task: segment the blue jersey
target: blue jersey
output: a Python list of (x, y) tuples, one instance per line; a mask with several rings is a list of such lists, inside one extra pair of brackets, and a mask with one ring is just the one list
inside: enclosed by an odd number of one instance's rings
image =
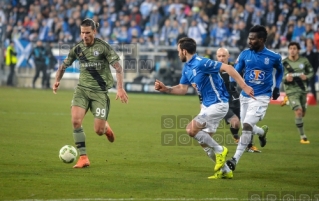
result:
[(185, 63), (182, 73), (182, 76), (180, 80), (180, 84), (193, 86), (196, 90), (198, 94), (202, 97), (202, 104), (207, 107), (215, 103), (228, 102), (229, 95), (226, 88), (222, 78), (219, 73), (222, 63), (220, 62), (214, 61), (207, 58), (201, 57), (195, 54), (189, 61)]
[[(254, 96), (264, 95), (271, 96), (274, 83), (273, 78), (273, 70), (276, 69), (276, 74), (275, 78), (276, 80), (275, 87), (279, 88), (282, 80), (283, 74), (283, 68), (280, 55), (266, 48), (265, 47), (262, 51), (258, 52), (249, 49), (242, 51), (237, 60), (235, 67), (240, 74), (243, 70), (243, 77), (247, 85), (248, 85), (254, 89)], [(246, 97), (250, 97), (242, 90), (241, 94)]]

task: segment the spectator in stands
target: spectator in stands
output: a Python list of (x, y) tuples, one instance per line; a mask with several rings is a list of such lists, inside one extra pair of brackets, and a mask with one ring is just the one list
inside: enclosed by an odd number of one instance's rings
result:
[(178, 34), (176, 40), (177, 41), (178, 41), (182, 38), (187, 37), (187, 35), (184, 31), (183, 27), (178, 27)]
[(293, 32), (294, 28), (294, 25), (290, 24), (292, 25), (288, 25), (288, 29), (285, 35), (287, 41), (290, 42), (292, 41)]
[(314, 43), (312, 39), (308, 38), (306, 41), (306, 52), (301, 55), (305, 57), (309, 60), (309, 61), (312, 67), (313, 67), (313, 71), (314, 75), (313, 77), (309, 79), (309, 84), (311, 91), (311, 92), (314, 96), (317, 101), (316, 87), (315, 89), (316, 77), (316, 73), (318, 69), (319, 63), (319, 54), (314, 46)]
[(152, 9), (151, 14), (150, 12), (149, 22), (150, 30), (151, 28), (152, 32), (158, 32), (159, 30), (159, 25), (162, 19), (162, 15), (159, 13), (158, 8), (157, 6), (153, 6)]
[(286, 28), (286, 26), (285, 19), (283, 15), (279, 15), (278, 18), (278, 19), (275, 24), (276, 24), (278, 32), (281, 34), (283, 34)]
[(137, 37), (138, 39), (141, 36), (142, 32), (142, 30), (139, 24), (136, 24), (138, 23), (134, 20), (132, 20), (129, 28), (127, 31), (128, 37), (127, 36), (127, 41), (129, 44), (133, 36)]
[(229, 46), (234, 47), (236, 47), (238, 42), (240, 39), (240, 34), (239, 25), (236, 23), (234, 23), (232, 29), (231, 33), (230, 34), (229, 40), (228, 42)]
[(302, 40), (300, 40), (303, 34), (306, 30), (303, 22), (302, 19), (299, 19), (296, 26), (294, 28), (292, 36), (292, 41), (300, 42)]
[(319, 50), (319, 26), (318, 24), (317, 30), (314, 35), (314, 43), (317, 50)]
[(47, 54), (45, 49), (43, 46), (41, 40), (37, 41), (36, 45), (37, 46), (32, 49), (31, 53), (28, 58), (28, 63), (31, 57), (32, 57), (34, 61), (35, 67), (35, 73), (32, 84), (32, 87), (35, 88), (35, 84), (40, 74), (41, 71), (42, 73), (42, 80), (41, 85), (42, 83), (42, 88), (45, 88), (46, 78), (46, 64)]
[(197, 24), (197, 22), (198, 21), (194, 20), (191, 22), (191, 26), (189, 27), (188, 34), (187, 34), (189, 38), (191, 38), (195, 40), (196, 41), (196, 45), (197, 43), (200, 47), (202, 44), (202, 38), (200, 30)]
[(171, 23), (169, 19), (166, 19), (165, 22), (164, 26), (161, 28), (159, 42), (160, 40), (160, 45), (169, 45), (169, 33), (171, 29)]
[(306, 24), (305, 29), (306, 29), (305, 32), (302, 33), (302, 39), (306, 40), (307, 39), (313, 39), (314, 37), (314, 31), (312, 29), (312, 24)]
[(223, 21), (219, 21), (218, 23), (218, 27), (214, 28), (216, 29), (211, 30), (210, 36), (211, 38), (211, 45), (215, 47), (222, 47), (226, 45), (226, 41), (229, 34), (228, 35), (228, 31), (225, 27)]
[(240, 21), (239, 24), (240, 38), (241, 39), (237, 41), (237, 45), (238, 47), (241, 51), (245, 49), (247, 44), (247, 40), (248, 34), (246, 30), (246, 25), (244, 21)]
[[(267, 10), (265, 14), (264, 13), (265, 25), (270, 26), (274, 24), (275, 24), (276, 20), (276, 16), (277, 16), (274, 5), (273, 4), (269, 4), (267, 8)], [(262, 1), (265, 2), (267, 1)]]
[(14, 86), (13, 77), (14, 79), (15, 72), (15, 68), (17, 61), (17, 53), (14, 46), (14, 42), (12, 41), (11, 41), (9, 46), (7, 47), (6, 52), (6, 65), (9, 66), (10, 70), (10, 72), (7, 79), (7, 85), (10, 86)]
[[(265, 24), (268, 26), (276, 25), (278, 32), (282, 35), (286, 36), (289, 25), (300, 19), (306, 21), (306, 24), (312, 24), (313, 30), (317, 30), (319, 24), (318, 15), (318, 1), (303, 1), (299, 4), (290, 1), (258, 0), (246, 0), (236, 1), (232, 0), (208, 1), (193, 1), (169, 0), (165, 1), (143, 0), (110, 0), (106, 1), (90, 0), (72, 0), (66, 1), (60, 0), (44, 1), (34, 0), (34, 3), (26, 3), (22, 4), (10, 3), (0, 10), (0, 16), (3, 22), (10, 25), (5, 33), (9, 41), (12, 37), (13, 26), (18, 26), (18, 34), (14, 32), (14, 36), (22, 38), (29, 35), (28, 40), (34, 41), (39, 38), (46, 41), (73, 41), (79, 39), (79, 34), (74, 34), (71, 27), (75, 27), (79, 28), (77, 21), (90, 17), (94, 18), (102, 24), (108, 20), (107, 34), (102, 37), (111, 40), (116, 39), (118, 31), (116, 29), (115, 23), (119, 21), (120, 26), (125, 25), (129, 30), (131, 21), (135, 21), (140, 27), (140, 33), (148, 32), (148, 23), (153, 34), (154, 45), (160, 40), (162, 45), (167, 45), (171, 46), (175, 43), (169, 41), (163, 42), (163, 30), (165, 30), (165, 21), (169, 18), (171, 26), (176, 19), (179, 26), (183, 27), (185, 33), (189, 33), (194, 30), (191, 24), (195, 20), (199, 29), (200, 40), (202, 45), (210, 44), (210, 42), (216, 40), (216, 36), (212, 38), (207, 32), (212, 30), (218, 27), (217, 18), (224, 22), (223, 26), (230, 34), (234, 28), (233, 37), (240, 33), (240, 38), (235, 46), (235, 41), (231, 42), (229, 35), (221, 36), (221, 40), (226, 42), (222, 43), (228, 45), (242, 49), (246, 46), (247, 31), (254, 24)], [(303, 45), (303, 40), (306, 30), (298, 30), (298, 34), (293, 38), (299, 40)], [(315, 37), (308, 34), (308, 37), (315, 39)], [(244, 29), (240, 24), (243, 20)], [(61, 28), (61, 21), (65, 22)], [(25, 30), (21, 31), (23, 25)], [(278, 46), (271, 43), (271, 46)], [(47, 31), (46, 25), (50, 29)], [(286, 40), (290, 41), (289, 36)], [(101, 30), (97, 30), (102, 34)], [(136, 37), (140, 37), (139, 33)], [(144, 41), (148, 40), (144, 37)]]
[[(112, 32), (112, 28), (110, 26), (108, 21), (106, 20), (104, 21), (103, 22), (102, 27), (100, 29), (100, 31), (99, 31), (102, 38), (106, 38), (110, 36)], [(78, 28), (77, 29), (78, 31)]]
[(51, 74), (54, 70), (56, 63), (57, 65), (57, 60), (52, 51), (53, 47), (53, 43), (48, 43), (50, 44), (46, 45), (46, 51), (47, 55), (46, 64), (46, 77), (45, 86), (48, 90), (51, 86), (50, 82), (51, 76)]

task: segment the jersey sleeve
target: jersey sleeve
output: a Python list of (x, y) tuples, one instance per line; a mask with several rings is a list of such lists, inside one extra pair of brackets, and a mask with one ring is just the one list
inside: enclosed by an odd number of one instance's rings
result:
[(203, 58), (200, 63), (200, 65), (202, 72), (208, 74), (219, 73), (220, 71), (220, 69), (222, 65), (222, 63), (217, 61), (212, 60), (207, 58)]
[(235, 66), (235, 68), (238, 73), (242, 73), (242, 72), (245, 67), (244, 53), (242, 53), (238, 56)]
[[(243, 75), (243, 71), (245, 67), (244, 57), (244, 53), (242, 52), (238, 57), (234, 65), (235, 69), (239, 74)], [(230, 82), (235, 82), (235, 81), (231, 76), (230, 78)]]
[(191, 85), (191, 84), (185, 74), (186, 70), (185, 66), (182, 71), (182, 75), (180, 79), (180, 84), (187, 85)]
[(114, 50), (108, 43), (104, 43), (106, 52), (106, 58), (110, 65), (111, 63), (111, 65), (115, 62), (120, 60), (120, 57), (119, 56)]
[(76, 59), (76, 55), (74, 50), (76, 49), (74, 48), (72, 48), (69, 52), (68, 56), (64, 59), (63, 63), (65, 67), (68, 67), (72, 65), (72, 64)]
[(305, 67), (305, 74), (308, 80), (312, 78), (314, 75), (313, 68), (308, 59), (306, 57), (305, 60), (306, 58)]
[(280, 88), (280, 85), (282, 81), (284, 73), (284, 69), (282, 64), (282, 60), (280, 55), (278, 55), (278, 57), (274, 66), (275, 70), (276, 68), (275, 81), (276, 81), (275, 86), (276, 88)]

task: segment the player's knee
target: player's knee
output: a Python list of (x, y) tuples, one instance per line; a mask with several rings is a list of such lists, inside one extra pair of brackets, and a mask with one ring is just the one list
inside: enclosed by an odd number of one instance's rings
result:
[(190, 124), (187, 125), (186, 130), (187, 134), (191, 137), (193, 137), (198, 133), (198, 129), (194, 127), (197, 127), (195, 126), (190, 123)]
[(235, 117), (231, 119), (230, 123), (232, 127), (232, 128), (239, 129), (240, 127), (240, 122), (238, 118), (236, 117)]
[(250, 131), (252, 131), (253, 130), (251, 125), (247, 123), (243, 123), (243, 130)]
[(81, 127), (82, 121), (81, 123), (81, 119), (77, 118), (72, 118), (72, 124), (74, 128), (78, 128)]
[(194, 129), (190, 128), (187, 127), (186, 130), (187, 134), (192, 137), (194, 137), (197, 133)]
[(193, 121), (189, 123), (186, 128), (186, 132), (187, 132), (189, 136), (194, 137), (206, 124), (207, 123), (202, 124), (196, 121)]
[(97, 135), (101, 135), (100, 136), (104, 134), (105, 129), (102, 127), (97, 127), (95, 128), (95, 132)]
[(298, 117), (303, 117), (304, 116), (304, 112), (303, 112), (302, 108), (298, 108), (296, 109), (295, 110), (295, 116)]

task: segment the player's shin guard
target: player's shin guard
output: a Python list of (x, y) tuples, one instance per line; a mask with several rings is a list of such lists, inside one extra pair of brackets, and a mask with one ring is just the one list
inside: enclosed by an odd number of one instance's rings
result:
[(239, 140), (239, 135), (238, 134), (239, 128), (234, 128), (230, 127), (230, 130), (234, 138), (234, 139)]
[(216, 142), (209, 134), (203, 131), (199, 131), (194, 137), (200, 144), (204, 144), (213, 149), (214, 151), (214, 152), (218, 153), (222, 153), (223, 151), (223, 147)]
[(239, 141), (234, 157), (236, 159), (237, 163), (244, 152), (246, 148), (250, 142), (251, 141), (252, 131), (242, 131), (242, 134)]
[(75, 143), (76, 146), (79, 151), (79, 154), (82, 155), (86, 155), (85, 137), (85, 134), (82, 127), (81, 128), (75, 129), (74, 128), (73, 135)]
[(206, 147), (202, 149), (206, 152), (206, 153), (209, 158), (214, 162), (216, 162), (216, 157), (214, 152), (212, 148), (208, 147)]
[(297, 127), (298, 131), (300, 135), (300, 136), (304, 136), (305, 134), (304, 135), (303, 123), (303, 119), (300, 117), (296, 117), (295, 119), (295, 123)]

